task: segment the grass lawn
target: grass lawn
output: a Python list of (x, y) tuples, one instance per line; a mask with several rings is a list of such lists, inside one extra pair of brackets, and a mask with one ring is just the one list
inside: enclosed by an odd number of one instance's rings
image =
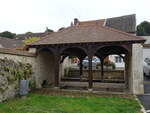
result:
[(11, 100), (5, 102), (0, 104), (0, 113), (140, 113), (140, 107), (138, 103), (135, 100), (131, 99), (116, 97), (74, 97), (56, 96), (47, 96), (39, 94), (30, 94), (27, 99), (22, 99), (18, 98)]

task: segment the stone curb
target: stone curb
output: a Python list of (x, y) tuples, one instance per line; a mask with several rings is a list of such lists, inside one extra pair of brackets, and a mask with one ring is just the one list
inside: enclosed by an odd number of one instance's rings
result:
[(143, 113), (147, 113), (144, 107), (141, 103), (139, 99), (138, 99), (136, 95), (134, 95), (135, 98), (138, 103), (140, 104), (141, 108), (141, 112)]

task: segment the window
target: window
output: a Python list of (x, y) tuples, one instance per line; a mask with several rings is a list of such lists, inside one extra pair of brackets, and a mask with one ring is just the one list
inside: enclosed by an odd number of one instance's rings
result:
[(117, 56), (115, 56), (115, 62), (117, 63), (121, 63), (122, 61), (121, 57)]

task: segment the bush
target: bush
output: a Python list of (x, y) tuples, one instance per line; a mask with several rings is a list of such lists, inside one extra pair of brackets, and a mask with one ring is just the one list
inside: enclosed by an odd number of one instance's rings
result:
[(104, 65), (107, 67), (109, 67), (109, 66), (113, 68), (111, 69), (116, 69), (116, 67), (115, 63), (108, 61), (103, 63), (105, 64)]

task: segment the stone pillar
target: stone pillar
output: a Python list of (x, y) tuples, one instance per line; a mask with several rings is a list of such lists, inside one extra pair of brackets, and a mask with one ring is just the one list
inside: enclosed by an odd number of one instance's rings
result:
[(143, 46), (140, 44), (133, 44), (132, 47), (132, 56), (133, 57), (129, 56), (129, 63), (130, 61), (129, 66), (130, 70), (129, 68), (130, 73), (129, 80), (129, 88), (131, 92), (131, 93), (136, 94), (144, 94), (144, 90), (143, 79)]

